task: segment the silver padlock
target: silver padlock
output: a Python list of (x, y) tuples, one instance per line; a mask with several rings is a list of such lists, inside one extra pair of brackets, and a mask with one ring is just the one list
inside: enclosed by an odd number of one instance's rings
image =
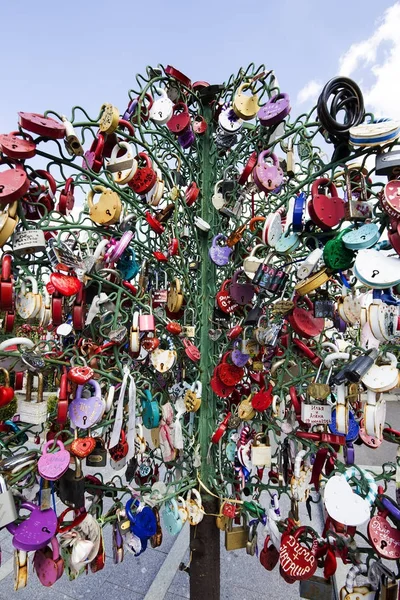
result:
[(44, 233), (41, 229), (29, 229), (27, 230), (19, 230), (14, 232), (12, 240), (13, 250), (16, 256), (22, 256), (46, 251), (46, 243)]
[(3, 476), (0, 476), (0, 528), (1, 528), (13, 522), (17, 519), (17, 513), (13, 496), (11, 489), (7, 489), (6, 483)]

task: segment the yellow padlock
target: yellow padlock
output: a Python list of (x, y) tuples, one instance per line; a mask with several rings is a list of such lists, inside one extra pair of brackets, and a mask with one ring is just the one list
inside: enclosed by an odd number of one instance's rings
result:
[(254, 118), (259, 110), (258, 96), (255, 92), (251, 96), (244, 93), (244, 90), (248, 89), (253, 92), (254, 90), (251, 84), (247, 83), (243, 83), (238, 89), (235, 95), (233, 102), (233, 109), (236, 115), (240, 118), (244, 120), (250, 120)]
[(315, 290), (319, 288), (329, 280), (331, 273), (326, 267), (324, 267), (306, 279), (299, 282), (295, 285), (295, 291), (298, 295), (302, 296), (306, 295)]
[(17, 214), (17, 207), (18, 203), (16, 201), (10, 205), (7, 210), (0, 213), (0, 247), (3, 247), (12, 235), (19, 221)]
[[(118, 222), (122, 209), (122, 204), (119, 195), (111, 190), (107, 189), (103, 186), (94, 186), (93, 190), (90, 190), (87, 197), (87, 201), (89, 208), (89, 215), (92, 221), (101, 225), (110, 225)], [(93, 198), (96, 193), (101, 193), (100, 198), (96, 204), (93, 203)]]
[(102, 112), (99, 122), (99, 127), (100, 131), (108, 135), (112, 133), (117, 129), (119, 122), (119, 112), (118, 108), (108, 103), (104, 103), (101, 108)]

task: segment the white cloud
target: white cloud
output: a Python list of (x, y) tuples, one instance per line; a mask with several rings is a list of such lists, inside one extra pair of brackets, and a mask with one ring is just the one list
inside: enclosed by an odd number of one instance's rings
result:
[(310, 100), (314, 101), (317, 97), (323, 86), (322, 82), (314, 80), (311, 80), (300, 90), (297, 96), (297, 102), (300, 104), (306, 103)]
[[(366, 110), (373, 113), (377, 117), (386, 117), (400, 120), (400, 19), (400, 2), (396, 2), (393, 6), (387, 9), (376, 25), (375, 31), (370, 37), (351, 45), (347, 51), (340, 57), (337, 71), (339, 75), (350, 77), (359, 84), (363, 94)], [(319, 92), (324, 85), (317, 86), (316, 80), (311, 80), (300, 91), (297, 99), (299, 103), (311, 101), (316, 102)]]

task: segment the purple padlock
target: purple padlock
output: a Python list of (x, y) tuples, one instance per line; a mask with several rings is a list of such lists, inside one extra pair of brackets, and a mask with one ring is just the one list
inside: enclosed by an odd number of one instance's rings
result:
[(7, 529), (13, 536), (12, 544), (16, 549), (28, 552), (38, 550), (45, 547), (52, 539), (56, 534), (58, 525), (57, 516), (53, 509), (40, 510), (40, 507), (30, 502), (23, 502), (20, 509), (26, 509), (32, 512), (21, 524), (12, 523), (6, 526)]
[(105, 403), (101, 396), (101, 390), (99, 385), (96, 380), (90, 379), (86, 385), (92, 385), (95, 389), (95, 395), (88, 398), (82, 398), (82, 392), (85, 386), (83, 385), (78, 385), (75, 398), (69, 406), (68, 412), (70, 420), (74, 427), (78, 427), (83, 429), (87, 429), (97, 423), (101, 419), (105, 409)]
[(272, 97), (264, 106), (260, 108), (257, 114), (261, 124), (266, 127), (274, 125), (282, 121), (289, 113), (291, 109), (289, 97), (287, 93), (281, 93)]
[[(268, 150), (265, 150), (259, 154), (257, 163), (253, 170), (253, 178), (258, 188), (266, 193), (273, 191), (281, 185), (283, 181), (283, 172), (279, 165), (279, 161), (277, 156)], [(273, 164), (266, 162), (266, 158), (271, 159)]]
[(250, 303), (252, 301), (254, 294), (254, 286), (250, 283), (239, 283), (238, 280), (240, 275), (243, 274), (243, 268), (236, 270), (233, 276), (231, 285), (229, 287), (229, 293), (233, 300), (235, 300), (238, 304), (243, 306)]
[(183, 134), (178, 136), (178, 141), (180, 145), (183, 149), (187, 149), (188, 148), (194, 143), (195, 139), (195, 135), (191, 127), (189, 127)]
[(246, 365), (250, 357), (250, 355), (242, 352), (240, 349), (240, 345), (242, 344), (242, 339), (237, 339), (239, 340), (235, 341), (234, 348), (231, 354), (231, 359), (233, 363), (234, 364), (238, 367), (242, 368)]
[(218, 266), (225, 266), (228, 264), (230, 256), (233, 252), (233, 248), (226, 246), (219, 245), (219, 240), (224, 242), (228, 239), (222, 234), (218, 234), (213, 238), (211, 247), (209, 250), (209, 256), (212, 261)]

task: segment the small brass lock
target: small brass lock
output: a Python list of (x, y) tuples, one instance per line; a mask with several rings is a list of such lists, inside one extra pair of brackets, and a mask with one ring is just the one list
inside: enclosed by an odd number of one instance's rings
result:
[(230, 519), (227, 530), (225, 530), (225, 547), (227, 551), (235, 550), (243, 548), (246, 548), (248, 540), (249, 534), (249, 528), (245, 522), (241, 526), (233, 527), (232, 519)]

